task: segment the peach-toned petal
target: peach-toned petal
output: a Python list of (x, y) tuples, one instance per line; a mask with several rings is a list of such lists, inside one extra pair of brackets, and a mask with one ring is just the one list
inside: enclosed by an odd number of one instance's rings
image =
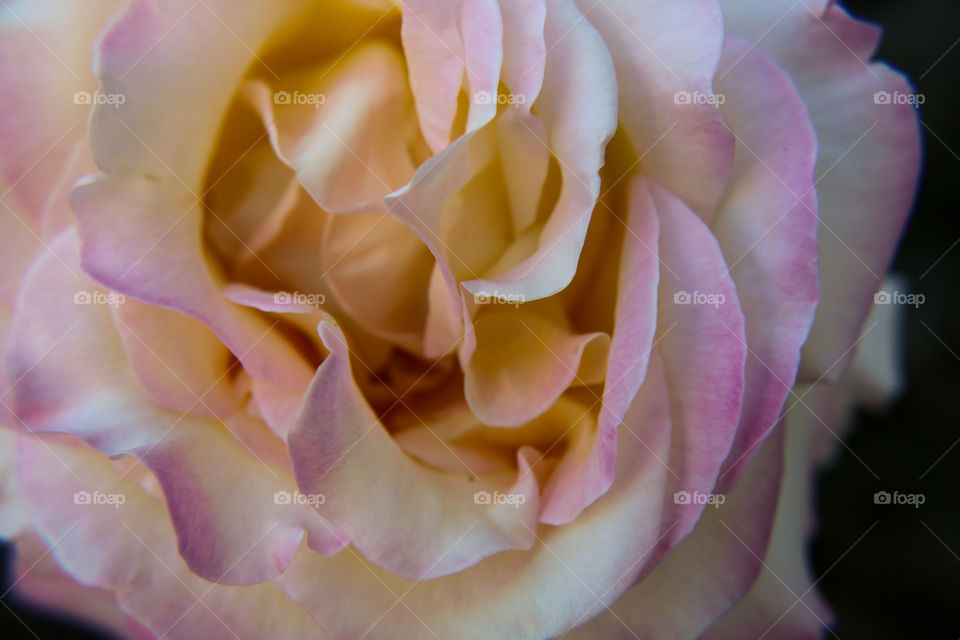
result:
[(496, 112), (496, 100), (482, 101), (474, 98), (480, 92), (496, 96), (503, 53), (503, 25), (497, 0), (409, 0), (403, 3), (402, 39), (409, 72), (409, 81), (415, 100), (423, 135), (434, 152), (439, 153), (450, 143), (461, 89), (466, 90), (470, 102), (466, 132), (474, 130), (492, 119)]
[(481, 422), (489, 426), (518, 427), (532, 420), (547, 410), (571, 384), (592, 384), (599, 381), (590, 372), (602, 372), (610, 346), (609, 337), (600, 332), (578, 334), (532, 309), (498, 309), (479, 315), (474, 324), (477, 344), (464, 370), (464, 392), (468, 405)]
[[(443, 474), (418, 465), (401, 451), (363, 398), (352, 377), (346, 340), (339, 328), (325, 321), (318, 329), (330, 353), (318, 369), (288, 442), (298, 485), (305, 494), (322, 493), (327, 499), (316, 508), (349, 536), (353, 545), (371, 561), (395, 574), (412, 579), (427, 579), (459, 571), (498, 551), (528, 548), (533, 543), (538, 503), (537, 480), (527, 467), (531, 449), (518, 452), (519, 472), (476, 478)], [(474, 501), (477, 490), (507, 494), (516, 504), (479, 504)]]
[[(233, 639), (244, 637), (296, 639), (326, 637), (318, 626), (271, 583), (237, 589), (206, 581), (193, 573), (178, 553), (177, 542), (164, 505), (110, 465), (108, 458), (82, 445), (65, 442), (55, 438), (20, 437), (20, 477), (38, 529), (47, 540), (57, 540), (56, 553), (58, 562), (77, 582), (113, 592), (122, 610), (157, 637)], [(122, 504), (94, 504), (92, 497), (98, 495), (123, 496)], [(91, 498), (89, 505), (75, 500), (76, 492), (86, 492)]]
[(382, 198), (408, 181), (413, 174), (414, 168), (409, 150), (414, 145), (416, 133), (408, 89), (404, 80), (403, 59), (395, 49), (386, 44), (374, 42), (360, 46), (332, 66), (313, 68), (271, 86), (260, 80), (250, 81), (242, 88), (246, 97), (260, 115), (277, 155), (294, 170), (305, 189), (325, 210), (341, 213), (356, 213), (383, 209)]
[(155, 304), (176, 309), (205, 323), (237, 357), (250, 374), (290, 388), (304, 388), (309, 378), (309, 368), (291, 346), (259, 316), (229, 303), (222, 294), (216, 277), (208, 265), (200, 235), (201, 211), (190, 194), (163, 179), (149, 180), (109, 175), (78, 186), (71, 195), (71, 202), (77, 213), (82, 244), (82, 266), (91, 276), (115, 291)]
[[(217, 421), (188, 414), (177, 414), (154, 405), (143, 395), (130, 368), (108, 307), (101, 303), (107, 293), (85, 278), (76, 279), (63, 265), (77, 266), (76, 238), (70, 233), (59, 236), (53, 247), (56, 253), (43, 256), (29, 274), (10, 335), (7, 362), (11, 377), (19, 381), (13, 390), (14, 408), (25, 429), (32, 432), (64, 432), (78, 437), (110, 456), (134, 454), (158, 476), (177, 530), (181, 551), (193, 570), (207, 578), (235, 584), (249, 584), (272, 578), (287, 565), (306, 531), (311, 547), (323, 553), (337, 552), (346, 541), (308, 505), (280, 505), (272, 502), (275, 491), (295, 491), (290, 472), (269, 466)], [(73, 296), (79, 291), (89, 294), (91, 304)], [(217, 464), (210, 464), (210, 452), (216, 452)]]
[[(122, 7), (121, 0), (47, 0), (32, 2), (4, 2), (0, 9), (0, 137), (3, 141), (3, 152), (0, 156), (0, 178), (21, 202), (28, 217), (40, 227), (55, 185), (62, 182), (70, 183), (95, 168), (87, 151), (76, 149), (86, 137), (86, 119), (99, 84), (91, 71), (94, 40), (114, 12)], [(62, 224), (65, 207), (61, 194), (53, 212)], [(65, 167), (70, 167), (69, 175), (62, 180)], [(73, 163), (74, 156), (82, 156), (82, 160)], [(59, 226), (47, 238), (63, 227)]]
[(657, 290), (659, 279), (659, 227), (658, 216), (645, 181), (636, 178), (631, 185), (625, 234), (617, 280), (617, 298), (614, 328), (597, 430), (592, 444), (578, 456), (572, 452), (563, 458), (545, 488), (541, 521), (552, 524), (564, 524), (574, 519), (580, 511), (608, 489), (613, 480), (616, 462), (617, 430), (646, 375), (657, 319)]
[[(761, 560), (767, 547), (777, 505), (782, 468), (783, 432), (778, 432), (766, 441), (747, 469), (742, 483), (727, 496), (723, 505), (708, 508), (689, 537), (679, 544), (669, 557), (607, 610), (564, 637), (574, 640), (601, 638), (608, 640), (634, 640), (639, 637), (661, 640), (693, 640), (700, 637), (704, 630), (748, 591), (761, 568)], [(753, 637), (746, 634), (737, 638)]]
[[(717, 0), (674, 1), (670, 0), (607, 0), (587, 10), (587, 15), (602, 35), (612, 55), (619, 83), (621, 121), (637, 155), (642, 157), (642, 170), (676, 194), (704, 219), (709, 220), (723, 191), (734, 153), (734, 139), (725, 126), (713, 95), (712, 82), (722, 50), (724, 33), (723, 18)], [(591, 6), (590, 0), (580, 0), (580, 6)]]
[(790, 78), (760, 50), (739, 39), (727, 38), (716, 89), (727, 97), (721, 109), (738, 141), (733, 171), (712, 226), (729, 266), (746, 319), (748, 354), (744, 403), (737, 434), (722, 476), (722, 487), (731, 487), (760, 440), (777, 424), (785, 400), (792, 389), (800, 359), (800, 349), (809, 331), (819, 294), (817, 266), (817, 204), (813, 178), (817, 149), (816, 139), (805, 108)]
[(529, 301), (552, 295), (569, 284), (575, 273), (592, 212), (600, 192), (599, 170), (603, 163), (605, 145), (616, 129), (617, 103), (617, 82), (609, 52), (600, 36), (571, 0), (558, 0), (550, 4), (544, 29), (547, 53), (543, 87), (536, 104), (536, 111), (546, 125), (548, 137), (538, 141), (550, 148), (561, 169), (562, 185), (557, 201), (542, 231), (536, 251), (504, 273), (485, 279), (470, 280), (462, 284), (470, 294), (494, 291), (504, 295), (520, 296)]

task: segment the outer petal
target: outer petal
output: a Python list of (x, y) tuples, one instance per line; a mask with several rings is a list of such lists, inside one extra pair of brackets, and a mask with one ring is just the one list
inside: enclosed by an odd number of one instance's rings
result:
[[(28, 277), (11, 333), (7, 362), (12, 379), (18, 380), (13, 393), (17, 416), (30, 432), (69, 432), (111, 456), (133, 453), (158, 476), (176, 527), (181, 551), (196, 573), (217, 581), (246, 584), (266, 580), (283, 570), (307, 531), (312, 548), (330, 554), (342, 548), (346, 541), (308, 505), (280, 505), (273, 500), (275, 491), (294, 492), (293, 479), (282, 469), (274, 469), (232, 437), (223, 423), (187, 414), (177, 414), (155, 407), (143, 396), (126, 361), (124, 351), (107, 308), (97, 304), (73, 304), (78, 288), (94, 295), (105, 295), (85, 279), (75, 282), (61, 263), (77, 267), (76, 239), (69, 233), (59, 236), (53, 248), (57, 253), (40, 258)], [(210, 452), (217, 452), (217, 465), (209, 464)]]
[(717, 0), (698, 0), (691, 2), (673, 2), (669, 0), (608, 0), (596, 5), (587, 0), (580, 0), (580, 5), (601, 34), (613, 57), (620, 86), (620, 110), (622, 122), (637, 154), (643, 158), (642, 170), (683, 199), (697, 213), (709, 221), (722, 193), (734, 153), (734, 141), (715, 105), (707, 98), (713, 94), (712, 82), (723, 44), (723, 20)]
[(659, 640), (693, 640), (747, 591), (761, 568), (761, 559), (768, 544), (779, 492), (783, 448), (782, 433), (778, 432), (765, 443), (749, 467), (740, 486), (726, 496), (726, 502), (718, 508), (710, 507), (700, 520), (694, 532), (675, 549), (669, 557), (607, 610), (565, 637), (574, 640), (601, 638), (608, 640), (628, 640), (638, 638), (655, 638)]
[[(158, 637), (234, 639), (238, 637), (265, 637), (294, 639), (326, 637), (301, 609), (290, 601), (271, 583), (237, 589), (208, 582), (193, 574), (178, 554), (176, 540), (163, 504), (116, 471), (105, 457), (81, 445), (50, 438), (20, 437), (20, 475), (37, 527), (47, 541), (56, 543), (57, 560), (78, 582), (114, 592), (122, 609)], [(75, 498), (76, 491), (124, 496), (122, 505), (77, 503)]]
[[(832, 615), (813, 585), (807, 554), (807, 541), (813, 521), (811, 488), (814, 484), (813, 473), (822, 448), (824, 429), (812, 412), (828, 420), (838, 418), (835, 390), (817, 390), (805, 400), (804, 406), (795, 405), (786, 417), (785, 469), (771, 541), (764, 557), (764, 567), (747, 596), (703, 635), (704, 640), (737, 640), (747, 637), (762, 637), (774, 640), (815, 640), (823, 637), (824, 628), (832, 622)], [(800, 387), (797, 392), (806, 394), (807, 389)]]
[[(472, 479), (425, 469), (406, 456), (392, 439), (363, 398), (352, 377), (348, 349), (344, 335), (335, 325), (324, 321), (318, 329), (330, 353), (318, 370), (288, 441), (298, 485), (305, 494), (324, 494), (327, 500), (316, 508), (350, 536), (352, 542), (368, 559), (395, 574), (411, 579), (427, 579), (459, 571), (498, 551), (528, 548), (534, 540), (538, 505), (537, 481), (529, 468), (534, 450), (525, 447), (518, 454), (518, 475), (514, 482), (508, 474)], [(476, 491), (501, 492), (510, 496), (510, 504), (476, 503)]]
[[(920, 167), (920, 146), (917, 113), (910, 104), (896, 103), (895, 96), (911, 96), (912, 90), (902, 76), (883, 65), (869, 63), (879, 40), (879, 30), (850, 18), (835, 2), (824, 6), (823, 0), (808, 9), (802, 3), (785, 12), (786, 2), (777, 2), (757, 12), (753, 3), (728, 0), (723, 3), (730, 32), (750, 36), (762, 28), (766, 35), (756, 44), (769, 53), (792, 77), (810, 112), (820, 146), (817, 168), (817, 184), (821, 222), (819, 235), (822, 294), (811, 335), (804, 347), (801, 379), (812, 380), (824, 374), (836, 380), (849, 363), (872, 297), (890, 262), (914, 198)], [(884, 91), (892, 99), (886, 105)], [(766, 16), (771, 22), (759, 22)]]
[[(664, 360), (675, 432), (679, 431), (667, 465), (674, 471), (677, 491), (710, 493), (716, 483), (721, 466), (731, 447), (742, 409), (747, 348), (744, 333), (745, 323), (734, 284), (726, 270), (726, 263), (715, 238), (703, 222), (685, 205), (661, 188), (653, 184), (650, 194), (660, 215), (662, 268), (658, 302), (659, 309), (657, 347)], [(691, 508), (692, 504), (676, 506), (680, 525), (661, 543), (665, 549), (692, 528), (701, 509)], [(711, 305), (710, 298), (696, 299), (697, 295), (715, 296)]]
[[(0, 12), (0, 79), (0, 136), (3, 140), (3, 152), (0, 156), (0, 178), (19, 199), (31, 219), (40, 227), (42, 216), (51, 206), (59, 210), (56, 214), (60, 224), (65, 220), (63, 202), (50, 203), (52, 188), (62, 182), (70, 183), (94, 168), (88, 152), (76, 149), (86, 137), (86, 118), (90, 108), (90, 99), (98, 84), (90, 69), (94, 40), (111, 15), (123, 5), (119, 0), (48, 0), (36, 2), (4, 2)], [(71, 170), (65, 181), (61, 179), (66, 168)]]
[[(718, 520), (723, 519), (748, 545), (762, 553), (774, 509), (779, 475), (779, 443), (772, 440), (755, 460), (750, 481), (742, 483), (715, 515), (706, 516), (704, 531), (692, 535), (648, 578), (654, 581), (629, 593), (623, 607), (613, 604), (632, 583), (650, 557), (652, 547), (671, 523), (661, 521), (668, 472), (654, 457), (666, 455), (669, 445), (669, 414), (660, 363), (655, 364), (651, 380), (661, 381), (642, 392), (626, 421), (641, 439), (621, 437), (616, 481), (612, 489), (567, 526), (542, 528), (538, 542), (529, 552), (500, 554), (460, 573), (430, 581), (416, 583), (399, 579), (375, 567), (361, 566), (357, 557), (345, 552), (329, 559), (300, 556), (278, 581), (289, 595), (300, 602), (335, 636), (352, 637), (363, 635), (374, 640), (399, 637), (453, 637), (465, 640), (506, 640), (555, 638), (612, 605), (622, 619), (643, 621), (637, 629), (671, 629), (678, 625), (701, 629), (746, 590), (756, 573), (757, 562)], [(634, 638), (610, 616), (603, 632), (616, 625), (626, 638)], [(587, 630), (584, 638), (619, 637)], [(677, 598), (688, 604), (678, 620)], [(336, 574), (337, 580), (318, 580), (316, 576)], [(349, 593), (364, 593), (364, 599), (350, 598)], [(691, 577), (701, 580), (688, 591)], [(609, 553), (595, 553), (598, 543)]]
[(749, 351), (743, 412), (733, 447), (724, 466), (721, 486), (730, 488), (761, 439), (778, 423), (784, 401), (792, 389), (800, 359), (800, 348), (808, 334), (818, 297), (816, 197), (813, 178), (817, 150), (815, 137), (805, 108), (788, 76), (757, 48), (737, 39), (727, 39), (716, 89), (727, 98), (721, 110), (738, 141), (733, 172), (712, 226), (730, 269), (746, 319), (746, 335)]
[(571, 521), (588, 505), (607, 490), (612, 482), (617, 461), (617, 430), (646, 375), (657, 321), (657, 290), (659, 282), (659, 220), (646, 180), (637, 177), (631, 184), (627, 222), (617, 281), (617, 298), (614, 329), (605, 379), (602, 403), (596, 434), (590, 447), (580, 455), (567, 454), (561, 461), (544, 490), (542, 521), (552, 524), (563, 524)]

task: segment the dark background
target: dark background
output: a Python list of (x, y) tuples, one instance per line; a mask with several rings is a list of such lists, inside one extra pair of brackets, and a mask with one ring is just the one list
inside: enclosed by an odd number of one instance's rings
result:
[[(818, 532), (812, 544), (813, 568), (818, 587), (836, 612), (836, 625), (824, 636), (844, 640), (954, 640), (960, 637), (960, 499), (956, 470), (960, 463), (960, 305), (956, 276), (960, 269), (960, 117), (960, 0), (847, 0), (844, 4), (857, 16), (882, 24), (885, 34), (877, 57), (906, 72), (926, 99), (921, 108), (925, 149), (925, 166), (917, 205), (892, 270), (907, 276), (911, 291), (924, 294), (927, 301), (917, 309), (906, 307), (906, 355), (907, 385), (901, 398), (884, 414), (861, 412), (845, 442), (881, 479), (874, 478), (850, 452), (844, 449), (820, 477), (817, 489)], [(0, 636), (8, 639), (103, 638), (90, 630), (68, 624), (26, 607), (10, 595), (0, 607)], [(873, 494), (879, 490), (924, 494), (926, 501), (921, 507), (873, 505)], [(6, 572), (12, 551), (4, 544), (0, 564), (3, 570), (2, 593), (11, 582)], [(31, 630), (20, 624), (11, 609)]]
[[(913, 292), (925, 294), (926, 302), (917, 309), (906, 305), (906, 390), (886, 414), (860, 413), (846, 443), (879, 477), (879, 482), (846, 450), (822, 473), (817, 492), (819, 531), (812, 546), (815, 577), (824, 576), (818, 586), (836, 613), (836, 626), (825, 637), (843, 640), (875, 639), (955, 640), (960, 637), (960, 487), (957, 470), (960, 465), (960, 304), (957, 275), (960, 271), (960, 206), (960, 3), (956, 0), (847, 0), (844, 4), (857, 16), (882, 24), (885, 34), (877, 57), (906, 72), (926, 99), (921, 108), (926, 161), (917, 204), (892, 270), (905, 275)], [(927, 501), (919, 507), (872, 504), (874, 491), (922, 493)], [(850, 550), (851, 546), (876, 522), (876, 526)]]

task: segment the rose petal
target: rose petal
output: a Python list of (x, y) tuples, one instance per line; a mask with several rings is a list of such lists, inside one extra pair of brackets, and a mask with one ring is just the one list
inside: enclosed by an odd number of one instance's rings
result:
[[(285, 638), (326, 637), (301, 609), (270, 583), (236, 589), (205, 581), (193, 573), (180, 556), (165, 506), (115, 470), (105, 457), (81, 445), (65, 443), (59, 439), (22, 436), (19, 449), (20, 475), (37, 527), (47, 540), (55, 540), (58, 563), (79, 582), (114, 592), (121, 608), (158, 637), (235, 638), (239, 636)], [(124, 496), (122, 505), (77, 503), (76, 492), (96, 493)]]
[[(819, 229), (821, 298), (813, 328), (803, 350), (801, 380), (838, 379), (850, 361), (873, 295), (888, 267), (912, 204), (920, 168), (920, 143), (917, 111), (905, 99), (914, 93), (902, 75), (881, 64), (869, 64), (879, 40), (879, 29), (851, 18), (840, 6), (820, 0), (812, 8), (801, 4), (788, 13), (778, 1), (758, 12), (752, 3), (724, 1), (730, 32), (749, 36), (761, 27), (767, 33), (757, 44), (771, 55), (792, 77), (809, 111), (820, 145), (816, 174), (821, 224)], [(886, 105), (875, 96), (885, 91), (892, 99)], [(896, 94), (902, 97), (902, 103), (893, 102)]]
[[(141, 392), (130, 370), (108, 308), (102, 304), (76, 304), (74, 295), (78, 288), (98, 297), (106, 294), (84, 278), (76, 282), (63, 265), (77, 266), (76, 238), (68, 232), (54, 241), (54, 253), (41, 257), (26, 280), (24, 297), (11, 330), (7, 360), (10, 375), (18, 381), (13, 391), (16, 413), (26, 429), (33, 432), (64, 432), (77, 436), (110, 456), (133, 453), (157, 475), (176, 526), (181, 552), (196, 573), (209, 579), (234, 584), (251, 584), (271, 578), (284, 569), (307, 531), (311, 547), (325, 554), (341, 550), (346, 541), (308, 505), (275, 505), (272, 500), (275, 491), (294, 492), (293, 480), (285, 470), (272, 468), (236, 440), (221, 422), (192, 415), (173, 413), (152, 405)], [(218, 464), (210, 465), (209, 452), (216, 452)]]
[(737, 140), (733, 171), (712, 226), (730, 269), (746, 320), (748, 355), (743, 409), (734, 443), (722, 473), (721, 492), (733, 484), (756, 446), (779, 421), (783, 403), (792, 390), (800, 358), (800, 349), (809, 332), (819, 293), (817, 266), (817, 206), (813, 175), (818, 145), (804, 105), (789, 77), (758, 49), (738, 39), (728, 38), (715, 87), (727, 98), (721, 110)]
[(579, 334), (532, 310), (518, 308), (514, 310), (496, 309), (478, 316), (474, 323), (477, 344), (464, 370), (464, 392), (468, 405), (480, 421), (488, 426), (517, 427), (529, 422), (547, 410), (575, 380), (580, 384), (591, 384), (597, 381), (590, 371), (602, 371), (610, 346), (609, 337), (601, 332)]
[(705, 220), (711, 219), (729, 173), (734, 151), (734, 139), (724, 125), (721, 114), (708, 98), (713, 96), (712, 82), (723, 46), (723, 18), (717, 0), (701, 0), (680, 3), (667, 0), (606, 0), (595, 8), (589, 1), (581, 1), (580, 6), (591, 5), (585, 12), (603, 37), (612, 55), (619, 84), (620, 110), (623, 125), (637, 154), (642, 157), (642, 170), (680, 197)]
[(497, 0), (456, 0), (452, 2), (433, 0), (412, 0), (403, 3), (403, 17), (401, 33), (406, 60), (409, 67), (409, 78), (423, 134), (434, 153), (439, 153), (449, 145), (458, 108), (458, 98), (465, 78), (470, 99), (467, 132), (473, 131), (492, 119), (496, 112), (496, 102), (472, 99), (480, 91), (496, 96), (503, 53), (503, 26)]
[[(316, 508), (350, 536), (353, 545), (368, 559), (395, 574), (412, 579), (427, 579), (456, 572), (502, 550), (528, 548), (533, 541), (538, 503), (537, 481), (527, 467), (525, 450), (518, 452), (518, 474), (511, 487), (511, 473), (469, 481), (466, 477), (443, 474), (424, 468), (405, 456), (367, 404), (352, 377), (346, 341), (339, 327), (324, 321), (318, 329), (330, 353), (318, 369), (295, 426), (288, 439), (298, 485), (305, 494), (321, 493), (327, 500)], [(475, 491), (499, 491), (523, 499), (517, 507), (509, 504), (474, 504)]]
[(571, 521), (588, 505), (605, 492), (613, 481), (616, 462), (617, 430), (646, 375), (656, 324), (657, 287), (659, 280), (659, 220), (647, 183), (642, 179), (635, 179), (631, 184), (626, 226), (617, 279), (617, 298), (613, 334), (597, 431), (592, 444), (579, 455), (566, 455), (556, 469), (544, 491), (541, 521), (551, 524), (564, 524)]

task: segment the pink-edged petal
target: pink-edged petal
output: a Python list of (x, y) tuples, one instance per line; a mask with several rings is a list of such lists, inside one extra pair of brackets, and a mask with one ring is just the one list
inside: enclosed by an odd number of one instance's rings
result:
[[(69, 167), (68, 184), (94, 168), (89, 151), (76, 149), (86, 138), (86, 120), (98, 83), (91, 70), (94, 41), (113, 13), (122, 7), (120, 0), (67, 0), (60, 2), (49, 1), (5, 3), (0, 8), (0, 122), (0, 136), (3, 140), (3, 152), (0, 156), (0, 183), (5, 182), (21, 202), (28, 217), (40, 226), (43, 214), (51, 209), (52, 187), (63, 181), (65, 169)], [(53, 208), (58, 218), (67, 209), (61, 193)], [(56, 228), (47, 237), (54, 235)]]
[(622, 0), (606, 1), (593, 7), (589, 0), (580, 0), (588, 17), (601, 33), (612, 55), (619, 83), (621, 121), (637, 155), (642, 157), (642, 170), (679, 196), (704, 219), (709, 220), (723, 191), (734, 153), (734, 139), (724, 125), (712, 84), (723, 45), (724, 32), (723, 19), (717, 0), (698, 0), (690, 2), (673, 2), (669, 0)]
[[(477, 478), (472, 483), (467, 477), (444, 474), (422, 467), (402, 452), (363, 398), (352, 377), (348, 347), (342, 332), (334, 324), (323, 322), (318, 329), (330, 353), (318, 369), (288, 443), (298, 485), (305, 494), (323, 494), (327, 499), (316, 508), (350, 537), (352, 543), (367, 559), (395, 574), (412, 579), (428, 579), (460, 571), (487, 556), (510, 549), (527, 549), (534, 541), (538, 503), (537, 478), (528, 470), (534, 450), (527, 448), (518, 452), (518, 472)], [(475, 504), (474, 493), (499, 491), (511, 497), (512, 504)]]
[(258, 315), (230, 304), (220, 291), (221, 284), (208, 265), (200, 236), (201, 210), (190, 193), (162, 178), (155, 180), (111, 175), (100, 177), (77, 187), (71, 195), (71, 202), (77, 214), (82, 245), (82, 266), (92, 277), (115, 291), (144, 301), (178, 310), (205, 323), (237, 357), (251, 375), (291, 388), (303, 388), (309, 379), (309, 368), (292, 346)]
[[(77, 266), (76, 240), (69, 232), (58, 238), (53, 247), (56, 253), (42, 257), (30, 272), (10, 335), (7, 364), (11, 377), (18, 381), (12, 392), (15, 412), (26, 430), (33, 432), (65, 432), (76, 436), (111, 456), (134, 454), (157, 475), (175, 523), (182, 555), (200, 576), (229, 583), (248, 584), (270, 579), (285, 568), (306, 531), (311, 548), (323, 553), (335, 553), (347, 542), (307, 504), (287, 505), (273, 503), (274, 492), (296, 490), (288, 471), (270, 466), (243, 442), (249, 438), (234, 439), (224, 423), (195, 415), (174, 413), (153, 405), (144, 396), (129, 365), (108, 307), (95, 302), (108, 294), (85, 279), (75, 280), (63, 265)], [(93, 304), (75, 303), (78, 290), (90, 295)], [(218, 464), (210, 465), (210, 452), (216, 452)]]
[(256, 54), (279, 29), (297, 19), (310, 4), (304, 0), (272, 4), (245, 1), (239, 4), (230, 0), (209, 0), (195, 4), (185, 1), (132, 0), (99, 41), (94, 65), (104, 93), (126, 97), (120, 106), (102, 105), (94, 109), (91, 136), (96, 164), (107, 173), (132, 173), (138, 178), (181, 183), (194, 193), (201, 193), (208, 162), (221, 128), (221, 121), (244, 73), (256, 59)]
[(762, 51), (739, 39), (728, 38), (715, 87), (727, 98), (721, 110), (737, 140), (734, 168), (712, 227), (727, 261), (745, 317), (748, 354), (744, 403), (737, 434), (722, 474), (721, 491), (732, 485), (760, 441), (777, 424), (785, 400), (792, 389), (800, 359), (800, 349), (809, 331), (819, 294), (817, 266), (817, 203), (813, 179), (817, 150), (816, 139), (804, 105), (789, 77)]
[(228, 378), (230, 361), (229, 352), (208, 328), (193, 318), (168, 309), (130, 299), (126, 299), (113, 310), (116, 329), (120, 335), (127, 360), (145, 394), (157, 405), (178, 413), (188, 412), (211, 417), (224, 417), (235, 411), (236, 399)]
[(748, 35), (760, 27), (759, 16), (770, 16), (772, 21), (762, 25), (768, 34), (757, 42), (791, 75), (809, 111), (820, 144), (816, 173), (821, 224), (818, 236), (822, 293), (813, 328), (803, 350), (801, 380), (814, 380), (825, 374), (828, 379), (838, 380), (849, 363), (873, 295), (886, 272), (911, 207), (920, 171), (920, 138), (917, 112), (909, 100), (915, 92), (902, 75), (882, 64), (870, 63), (881, 35), (876, 27), (854, 20), (837, 3), (820, 3), (789, 12), (755, 12), (748, 3), (725, 2), (730, 32)]
[[(676, 443), (667, 462), (675, 475), (675, 491), (711, 493), (735, 437), (743, 402), (747, 351), (744, 316), (739, 305), (737, 292), (716, 239), (703, 221), (678, 199), (658, 185), (650, 182), (650, 194), (660, 218), (660, 256), (662, 263), (658, 296), (659, 319), (656, 347), (663, 358)], [(674, 505), (679, 524), (661, 543), (666, 549), (692, 528), (703, 507), (692, 503)]]
[(822, 452), (824, 428), (812, 412), (827, 419), (837, 416), (836, 407), (829, 406), (837, 390), (826, 387), (814, 390), (807, 395), (808, 388), (800, 387), (797, 392), (805, 396), (804, 404), (795, 404), (786, 415), (784, 472), (774, 525), (761, 572), (745, 598), (716, 622), (702, 637), (706, 640), (737, 640), (741, 638), (762, 636), (774, 640), (815, 640), (823, 637), (825, 628), (833, 622), (832, 614), (815, 588), (808, 556), (808, 541), (814, 522), (812, 489), (814, 485), (814, 472)]
[(471, 410), (484, 425), (504, 427), (517, 427), (529, 422), (549, 409), (564, 391), (573, 384), (594, 384), (600, 380), (610, 346), (609, 337), (600, 332), (577, 334), (546, 316), (525, 308), (492, 310), (479, 316), (473, 324), (477, 343), (464, 369), (464, 393)]
[[(16, 443), (17, 433), (7, 426), (0, 426), (0, 538), (11, 539), (18, 535), (29, 527), (29, 518), (20, 492), (16, 474)], [(8, 399), (4, 398), (5, 404)]]
[[(478, 640), (556, 637), (613, 603), (632, 583), (650, 557), (650, 551), (661, 533), (668, 470), (656, 458), (666, 456), (670, 446), (669, 413), (662, 374), (638, 398), (629, 421), (638, 438), (621, 438), (616, 482), (609, 492), (583, 512), (575, 522), (563, 527), (539, 527), (534, 547), (522, 553), (500, 553), (458, 573), (419, 583), (398, 577), (347, 552), (325, 560), (306, 555), (298, 556), (287, 571), (276, 580), (292, 598), (302, 603), (332, 634), (351, 637), (366, 633), (368, 638), (417, 637), (426, 633), (425, 625), (439, 636)], [(347, 608), (345, 594), (352, 591), (365, 593), (364, 599)], [(389, 607), (402, 592), (407, 607)], [(596, 554), (596, 544), (607, 545), (610, 554)], [(317, 580), (320, 575), (337, 575), (337, 580)]]
[(51, 547), (35, 534), (28, 534), (18, 538), (16, 542), (16, 558), (13, 572), (15, 585), (12, 592), (13, 597), (29, 606), (54, 615), (67, 617), (80, 623), (93, 625), (98, 629), (108, 631), (117, 637), (130, 638), (137, 640), (155, 640), (156, 636), (120, 609), (113, 593), (109, 590), (82, 584), (58, 565)]
[(409, 181), (415, 169), (409, 151), (417, 139), (409, 93), (404, 76), (403, 59), (395, 49), (383, 43), (374, 42), (360, 46), (330, 68), (312, 68), (284, 81), (269, 85), (261, 80), (253, 80), (243, 85), (244, 96), (260, 115), (276, 154), (295, 171), (300, 182), (317, 203), (327, 210), (340, 213), (356, 213), (383, 209), (381, 198)]
[(433, 0), (411, 0), (403, 3), (402, 40), (408, 67), (410, 85), (415, 99), (421, 129), (428, 144), (435, 153), (439, 153), (450, 143), (458, 107), (458, 99), (462, 86), (470, 98), (467, 131), (471, 131), (491, 120), (496, 113), (496, 100), (475, 100), (478, 93), (496, 96), (503, 53), (503, 25), (497, 0), (454, 0), (446, 3)]
[(592, 444), (579, 455), (566, 455), (561, 461), (544, 490), (541, 521), (551, 524), (564, 524), (571, 521), (589, 504), (608, 489), (613, 480), (616, 463), (617, 430), (646, 375), (657, 319), (657, 290), (659, 279), (659, 221), (647, 184), (643, 179), (635, 179), (631, 185), (627, 223), (619, 268), (615, 321), (597, 430)]
[(761, 568), (761, 560), (768, 545), (777, 505), (782, 470), (783, 440), (781, 430), (765, 442), (745, 473), (742, 483), (725, 497), (724, 505), (709, 508), (700, 519), (692, 533), (676, 547), (670, 555), (648, 575), (607, 610), (564, 637), (574, 640), (601, 638), (612, 640), (634, 640), (638, 638), (655, 638), (659, 640), (694, 640), (749, 590)]
[(470, 294), (492, 292), (534, 300), (554, 294), (569, 284), (575, 273), (592, 212), (600, 192), (599, 170), (603, 163), (606, 142), (612, 137), (617, 125), (617, 81), (610, 55), (602, 39), (572, 0), (558, 0), (550, 4), (544, 29), (547, 52), (543, 86), (535, 108), (546, 125), (547, 137), (538, 141), (550, 149), (560, 166), (562, 185), (558, 199), (542, 231), (536, 251), (505, 272), (494, 277), (467, 281), (462, 284)]
[(503, 57), (502, 80), (515, 96), (523, 96), (522, 102), (517, 101), (520, 108), (529, 110), (539, 94), (543, 81), (547, 49), (544, 37), (544, 26), (546, 14), (546, 0), (500, 0), (499, 4), (503, 22)]
[[(266, 637), (292, 639), (326, 637), (311, 619), (274, 585), (268, 583), (237, 589), (206, 581), (193, 573), (178, 553), (176, 538), (164, 505), (115, 469), (106, 457), (84, 446), (57, 438), (21, 436), (19, 447), (19, 474), (37, 528), (46, 541), (56, 544), (55, 552), (58, 563), (79, 583), (112, 592), (123, 612), (134, 619), (155, 637), (234, 639), (238, 637)], [(113, 503), (95, 503), (96, 496), (114, 496)], [(79, 494), (91, 497), (90, 504), (74, 498)]]

